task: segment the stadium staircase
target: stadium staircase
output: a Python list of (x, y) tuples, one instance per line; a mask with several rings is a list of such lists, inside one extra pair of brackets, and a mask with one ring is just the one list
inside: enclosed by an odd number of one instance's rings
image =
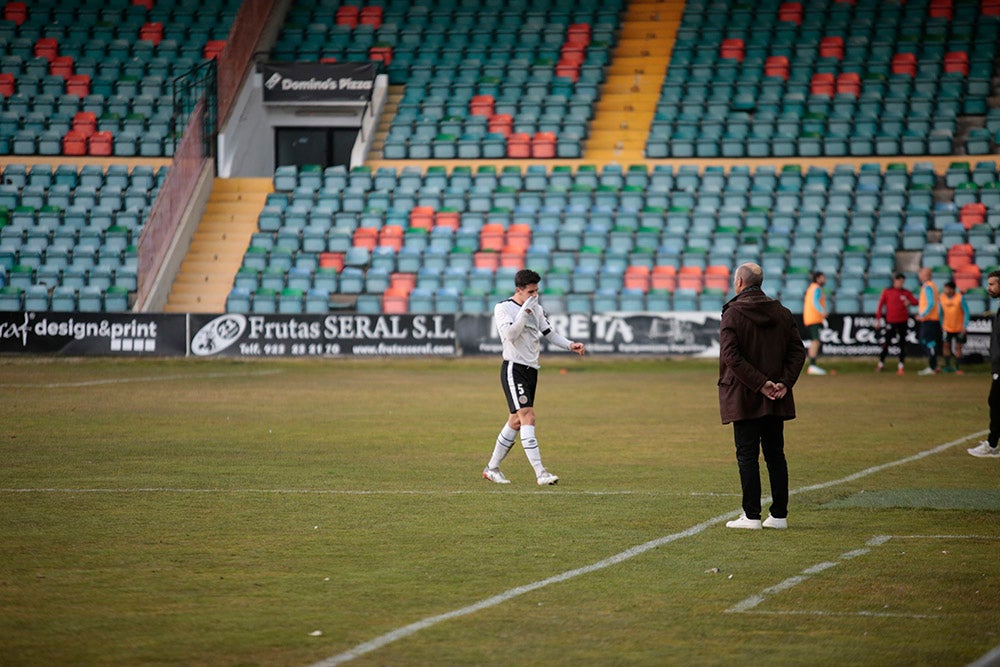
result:
[(644, 148), (669, 62), (676, 33), (684, 7), (683, 3), (660, 0), (660, 2), (634, 2), (629, 4), (622, 26), (620, 38), (608, 70), (607, 79), (595, 111), (591, 138), (586, 147), (586, 161), (598, 163), (617, 162), (624, 164), (640, 163), (644, 161)]
[(252, 236), (257, 229), (257, 220), (267, 195), (273, 190), (271, 178), (237, 178), (229, 179), (215, 178), (210, 198), (180, 270), (173, 284), (164, 312), (196, 313), (225, 313), (225, 302)]

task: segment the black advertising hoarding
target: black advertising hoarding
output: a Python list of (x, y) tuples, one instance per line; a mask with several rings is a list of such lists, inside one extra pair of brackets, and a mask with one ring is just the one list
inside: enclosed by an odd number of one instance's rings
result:
[[(0, 354), (50, 354), (71, 356), (318, 357), (501, 355), (502, 347), (491, 316), (462, 314), (390, 315), (347, 313), (320, 315), (225, 315), (106, 313), (0, 312)], [(719, 312), (618, 313), (552, 314), (548, 317), (554, 329), (570, 339), (585, 342), (590, 354), (718, 357)], [(872, 315), (832, 313), (821, 332), (823, 357), (875, 357), (881, 351), (880, 335)], [(970, 319), (963, 355), (974, 362), (988, 357), (992, 319), (987, 316), (977, 316)], [(910, 358), (925, 356), (917, 340), (917, 325), (912, 321), (906, 344)], [(890, 347), (889, 354), (895, 358), (898, 348)], [(558, 348), (546, 346), (549, 351), (560, 352)]]
[[(664, 313), (619, 313), (569, 314), (552, 314), (546, 315), (554, 330), (572, 340), (585, 343), (590, 354), (634, 354), (680, 356), (717, 356), (719, 349), (718, 340), (720, 315), (716, 313), (692, 312)], [(463, 316), (457, 322), (460, 348), (464, 354), (500, 354), (503, 348), (491, 316)], [(561, 350), (548, 345), (550, 351)]]
[(60, 354), (74, 356), (176, 356), (185, 354), (187, 338), (186, 328), (187, 316), (182, 314), (96, 313), (69, 313), (41, 311), (37, 312), (12, 312), (0, 313), (0, 353)]
[(247, 315), (232, 313), (219, 316), (205, 315), (189, 315), (191, 337), (188, 354), (199, 357), (226, 356), (259, 357), (344, 356), (452, 356), (457, 355), (455, 315), (376, 315), (349, 313), (324, 315)]
[(293, 63), (266, 63), (261, 65), (263, 80), (263, 102), (268, 103), (321, 103), (366, 102), (371, 99), (378, 65), (371, 63), (343, 63), (297, 62)]

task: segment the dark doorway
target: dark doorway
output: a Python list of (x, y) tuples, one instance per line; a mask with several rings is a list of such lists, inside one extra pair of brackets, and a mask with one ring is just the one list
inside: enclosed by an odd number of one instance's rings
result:
[(295, 165), (319, 165), (323, 167), (342, 165), (349, 166), (351, 155), (359, 129), (352, 128), (280, 127), (275, 129), (275, 148), (276, 166)]

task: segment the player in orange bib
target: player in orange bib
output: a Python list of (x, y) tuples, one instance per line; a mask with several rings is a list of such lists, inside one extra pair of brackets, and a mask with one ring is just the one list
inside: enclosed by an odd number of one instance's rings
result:
[(943, 292), (940, 296), (942, 315), (942, 326), (944, 341), (942, 350), (943, 358), (943, 371), (964, 374), (960, 367), (963, 347), (966, 340), (966, 330), (970, 315), (970, 311), (962, 293), (956, 290), (956, 285), (954, 281), (949, 281), (944, 284)]

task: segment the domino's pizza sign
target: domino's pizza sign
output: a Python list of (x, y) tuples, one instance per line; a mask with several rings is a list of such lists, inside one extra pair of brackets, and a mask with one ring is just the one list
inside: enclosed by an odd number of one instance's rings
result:
[(371, 99), (378, 66), (374, 63), (316, 63), (267, 63), (261, 65), (263, 81), (263, 101), (270, 104), (367, 102)]

